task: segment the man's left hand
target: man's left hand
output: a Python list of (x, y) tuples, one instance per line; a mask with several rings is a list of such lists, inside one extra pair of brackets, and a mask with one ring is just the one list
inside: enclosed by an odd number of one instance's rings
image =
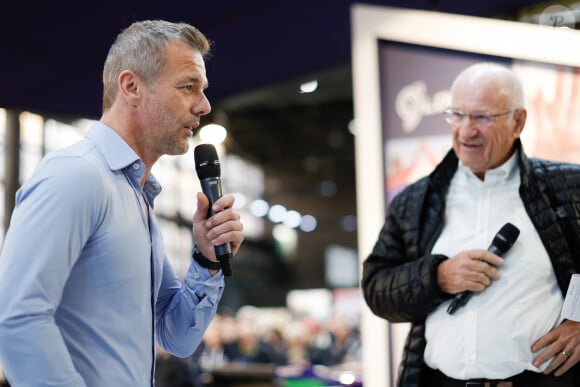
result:
[(539, 367), (544, 363), (552, 358), (551, 362), (544, 372), (544, 374), (548, 374), (554, 371), (554, 376), (561, 376), (569, 370), (580, 361), (580, 322), (566, 320), (561, 324), (539, 339), (532, 345), (531, 349), (533, 353), (543, 350), (540, 354), (534, 358), (533, 365)]

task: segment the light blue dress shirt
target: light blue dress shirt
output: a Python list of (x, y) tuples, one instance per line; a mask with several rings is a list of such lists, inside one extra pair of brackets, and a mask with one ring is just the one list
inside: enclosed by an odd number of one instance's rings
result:
[(200, 343), (204, 331), (215, 314), (224, 286), (223, 274), (219, 272), (213, 277), (193, 260), (183, 284), (177, 278), (164, 252), (162, 238), (153, 210), (153, 201), (162, 189), (156, 179), (150, 174), (142, 190), (139, 181), (146, 168), (136, 154), (118, 134), (102, 123), (95, 123), (82, 141), (46, 156), (32, 176), (16, 194), (16, 205), (0, 258), (0, 360), (10, 381), (17, 387), (77, 387), (150, 386), (154, 384), (155, 338), (164, 349), (178, 356), (189, 356)]

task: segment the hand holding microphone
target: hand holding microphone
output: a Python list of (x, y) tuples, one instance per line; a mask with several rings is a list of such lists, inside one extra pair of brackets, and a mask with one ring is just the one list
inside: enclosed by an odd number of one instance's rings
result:
[[(517, 239), (520, 232), (517, 227), (510, 223), (506, 223), (497, 233), (488, 249), (488, 251), (501, 257), (511, 248)], [(470, 291), (466, 291), (456, 295), (446, 311), (450, 314), (452, 314), (458, 309), (466, 304), (473, 295), (474, 293)]]
[[(220, 164), (215, 147), (210, 144), (203, 144), (196, 146), (194, 152), (195, 164), (195, 168), (200, 181), (203, 193), (207, 196), (209, 203), (208, 218), (215, 214), (212, 208), (216, 201), (222, 196), (221, 179), (221, 169)], [(232, 275), (231, 261), (232, 255), (232, 247), (230, 242), (218, 246), (214, 246), (214, 250), (224, 276), (228, 277)]]

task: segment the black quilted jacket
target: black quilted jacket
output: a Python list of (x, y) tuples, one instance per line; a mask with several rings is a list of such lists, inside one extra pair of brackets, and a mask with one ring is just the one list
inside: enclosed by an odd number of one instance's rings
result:
[[(428, 380), (421, 380), (425, 345), (424, 324), (426, 318), (438, 305), (452, 297), (439, 289), (436, 280), (437, 265), (448, 257), (429, 254), (443, 227), (446, 194), (458, 164), (458, 160), (452, 149), (431, 174), (410, 185), (400, 194), (393, 199), (378, 240), (363, 266), (362, 287), (367, 304), (376, 315), (392, 322), (411, 322), (411, 328), (405, 345), (403, 359), (399, 370), (398, 387), (428, 386)], [(580, 271), (580, 166), (535, 159), (526, 157), (518, 140), (521, 181), (519, 192), (526, 209), (546, 248), (552, 262), (560, 289), (565, 295), (572, 274)], [(575, 385), (580, 386), (580, 365), (574, 367)]]

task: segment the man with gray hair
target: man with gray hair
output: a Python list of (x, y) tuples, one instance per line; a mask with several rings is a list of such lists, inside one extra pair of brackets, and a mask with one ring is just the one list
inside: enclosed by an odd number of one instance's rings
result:
[(154, 382), (155, 343), (177, 356), (188, 357), (201, 342), (204, 331), (214, 316), (224, 288), (224, 278), (216, 263), (214, 246), (230, 243), (235, 254), (244, 240), (239, 214), (232, 209), (233, 195), (225, 195), (213, 204), (214, 215), (208, 218), (209, 200), (202, 192), (197, 194), (197, 209), (193, 217), (193, 231), (197, 251), (183, 282), (176, 276), (164, 251), (161, 233), (153, 210), (154, 200), (162, 189), (150, 170), (162, 155), (184, 154), (202, 116), (210, 112), (211, 106), (204, 93), (207, 83), (204, 56), (208, 53), (210, 44), (201, 32), (187, 24), (162, 21), (143, 21), (135, 23), (119, 34), (106, 59), (103, 75), (104, 90), (102, 115), (80, 142), (46, 156), (31, 177), (17, 193), (16, 204), (0, 258), (0, 356), (9, 382), (15, 386), (92, 387), (115, 386), (152, 386)]
[[(384, 226), (372, 251), (364, 263), (362, 285), (366, 302), (375, 314), (392, 322), (412, 322), (398, 379), (398, 387), (450, 387), (461, 386), (572, 387), (580, 385), (580, 323), (562, 318), (560, 313), (572, 274), (580, 272), (580, 166), (525, 157), (520, 138), (527, 116), (521, 82), (511, 70), (498, 64), (480, 63), (469, 67), (459, 74), (452, 86), (452, 102), (444, 114), (451, 127), (453, 148), (431, 174), (409, 185), (391, 202)], [(497, 241), (493, 238), (503, 225), (509, 226)], [(485, 250), (493, 239), (495, 248)]]

